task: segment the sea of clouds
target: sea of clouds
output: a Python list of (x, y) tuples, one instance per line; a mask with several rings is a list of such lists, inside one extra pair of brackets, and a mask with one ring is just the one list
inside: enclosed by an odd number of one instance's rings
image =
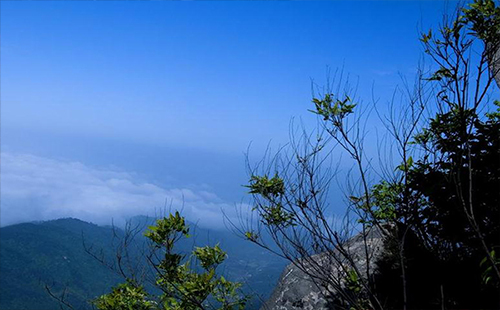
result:
[(232, 203), (225, 202), (214, 193), (208, 191), (185, 188), (164, 188), (137, 178), (133, 172), (126, 172), (116, 169), (91, 167), (80, 162), (53, 159), (27, 154), (4, 152), (0, 154), (1, 162), (1, 192), (0, 225), (4, 226), (22, 222), (46, 220), (67, 217), (72, 217), (102, 225), (110, 224), (112, 220), (116, 224), (124, 223), (128, 218), (138, 215), (154, 216), (173, 210), (181, 210), (188, 220), (194, 221), (205, 227), (220, 228), (224, 226), (222, 210), (230, 217), (235, 217), (237, 207)]

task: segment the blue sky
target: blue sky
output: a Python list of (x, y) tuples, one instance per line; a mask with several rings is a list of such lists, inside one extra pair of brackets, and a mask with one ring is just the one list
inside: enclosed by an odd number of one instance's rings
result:
[[(306, 111), (311, 105), (311, 80), (324, 85), (328, 65), (333, 70), (343, 67), (357, 85), (359, 97), (370, 103), (373, 95), (383, 103), (388, 101), (402, 74), (411, 80), (422, 55), (417, 30), (437, 26), (447, 4), (439, 1), (265, 2), (183, 2), (60, 1), (48, 2), (2, 1), (1, 6), (1, 72), (2, 224), (64, 216), (76, 216), (97, 222), (106, 222), (112, 216), (129, 216), (139, 212), (149, 212), (171, 194), (179, 203), (178, 191), (191, 192), (187, 214), (195, 219), (203, 209), (213, 227), (221, 224), (216, 219), (222, 208), (231, 208), (245, 197), (243, 185), (247, 179), (243, 154), (251, 142), (253, 152), (259, 155), (270, 141), (275, 145), (287, 143), (290, 120), (294, 117), (301, 120), (308, 126), (314, 126), (315, 117)], [(86, 181), (62, 182), (79, 176)], [(65, 196), (61, 192), (73, 193)]]

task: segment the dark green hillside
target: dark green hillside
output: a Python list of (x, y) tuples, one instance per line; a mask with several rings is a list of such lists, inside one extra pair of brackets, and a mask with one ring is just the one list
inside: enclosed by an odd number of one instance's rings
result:
[(69, 299), (76, 309), (89, 308), (85, 301), (106, 291), (111, 286), (119, 282), (121, 278), (99, 263), (85, 252), (82, 241), (82, 233), (88, 242), (105, 249), (109, 247), (112, 232), (110, 228), (101, 227), (75, 219), (63, 219), (42, 223), (27, 223), (0, 228), (0, 309), (55, 309), (59, 306), (46, 292), (44, 288), (45, 283), (54, 288), (55, 292), (60, 292), (65, 287), (69, 288)]
[[(114, 254), (111, 245), (113, 233), (111, 227), (102, 227), (75, 219), (62, 219), (47, 222), (19, 224), (0, 228), (0, 310), (41, 309), (58, 309), (58, 305), (47, 293), (44, 288), (45, 282), (60, 293), (65, 286), (69, 288), (69, 300), (76, 309), (89, 309), (88, 300), (108, 292), (112, 286), (123, 281), (123, 279), (99, 263), (84, 250), (82, 236), (84, 236), (86, 244), (92, 244), (95, 249), (104, 249), (109, 258)], [(244, 240), (238, 238), (226, 231), (211, 231), (200, 228), (193, 229), (195, 225), (191, 224), (193, 236), (187, 243), (180, 245), (186, 253), (195, 245), (199, 246), (218, 243), (228, 254), (228, 259), (220, 268), (227, 278), (245, 283), (245, 291), (252, 294), (257, 294), (266, 298), (273, 288), (284, 266), (284, 262), (267, 252)], [(257, 309), (261, 302), (257, 296), (249, 309)], [(149, 222), (153, 220), (137, 216), (134, 221)], [(140, 233), (137, 242), (145, 241)]]

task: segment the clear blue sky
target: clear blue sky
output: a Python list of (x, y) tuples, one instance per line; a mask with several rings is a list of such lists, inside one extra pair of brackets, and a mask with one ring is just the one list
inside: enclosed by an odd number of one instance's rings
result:
[[(243, 153), (251, 141), (258, 154), (272, 139), (277, 145), (287, 142), (289, 122), (292, 117), (300, 118), (307, 124), (314, 124), (314, 117), (307, 112), (311, 98), (311, 79), (324, 85), (327, 68), (343, 68), (358, 84), (359, 96), (369, 103), (373, 93), (382, 102), (387, 101), (400, 80), (398, 74), (412, 78), (422, 53), (417, 30), (437, 26), (446, 6), (453, 7), (454, 3), (434, 1), (268, 2), (212, 2), (30, 1), (1, 1), (1, 76), (2, 224), (62, 216), (77, 216), (96, 221), (123, 209), (127, 217), (138, 210), (126, 205), (130, 201), (148, 210), (163, 196), (174, 197), (177, 189), (182, 192), (191, 216), (214, 216), (221, 208), (228, 208), (243, 197), (246, 178)], [(90, 207), (96, 196), (104, 200)], [(192, 201), (185, 197), (190, 190)]]

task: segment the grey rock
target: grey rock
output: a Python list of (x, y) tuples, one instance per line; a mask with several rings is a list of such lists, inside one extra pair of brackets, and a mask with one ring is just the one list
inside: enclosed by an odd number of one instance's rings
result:
[[(337, 279), (344, 279), (346, 268), (350, 269), (351, 265), (348, 260), (336, 249), (328, 253), (323, 253), (315, 255), (301, 262), (295, 262), (288, 265), (283, 272), (271, 296), (262, 306), (260, 310), (297, 310), (295, 309), (315, 310), (332, 309), (330, 301), (336, 297), (332, 295), (333, 288), (328, 289), (325, 285), (319, 282), (326, 277), (331, 276)], [(358, 234), (346, 242), (345, 247), (356, 267), (361, 275), (366, 274), (367, 270), (367, 256), (366, 256), (364, 239), (362, 234)], [(374, 228), (367, 232), (366, 236), (368, 255), (368, 259), (373, 268), (378, 257), (381, 255), (383, 247), (383, 235), (379, 230)], [(317, 275), (317, 277), (311, 277), (311, 275)]]
[(500, 48), (499, 48), (496, 53), (494, 59), (493, 63), (494, 63), (492, 67), (495, 73), (495, 77), (498, 87), (500, 87)]

